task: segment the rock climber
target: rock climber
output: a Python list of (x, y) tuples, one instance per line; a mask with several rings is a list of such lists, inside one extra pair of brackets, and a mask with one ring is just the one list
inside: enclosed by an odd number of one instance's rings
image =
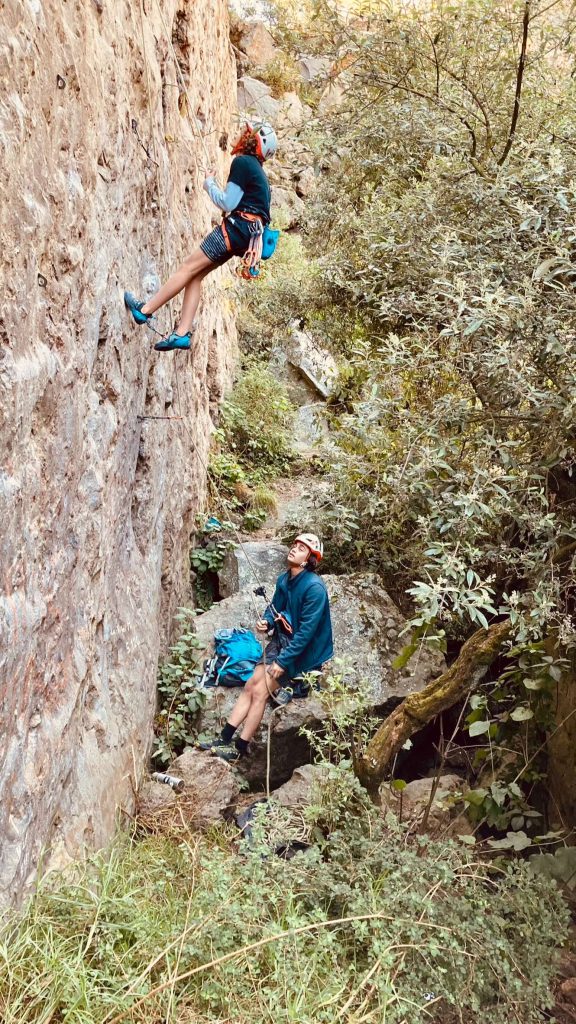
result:
[[(218, 738), (197, 744), (200, 748), (232, 763), (247, 755), (249, 744), (260, 724), (269, 697), (278, 705), (287, 704), (294, 696), (306, 697), (310, 686), (301, 678), (304, 674), (320, 670), (333, 654), (333, 638), (328, 594), (324, 581), (315, 573), (324, 553), (322, 543), (316, 535), (304, 532), (296, 537), (287, 555), (287, 570), (278, 577), (273, 598), (256, 627), (259, 632), (273, 635), (266, 647), (264, 658), (247, 682)], [(232, 743), (234, 735), (241, 725), (240, 735)]]
[(141, 302), (130, 292), (124, 292), (124, 302), (136, 323), (142, 325), (151, 322), (154, 313), (184, 289), (184, 297), (179, 321), (174, 331), (153, 346), (158, 351), (190, 348), (192, 334), (196, 327), (194, 319), (200, 300), (202, 280), (212, 271), (226, 262), (233, 256), (244, 256), (254, 236), (262, 233), (264, 226), (270, 223), (271, 189), (262, 164), (277, 152), (277, 137), (271, 125), (265, 122), (255, 123), (247, 122), (243, 131), (232, 147), (233, 159), (226, 187), (222, 190), (216, 182), (213, 171), (208, 171), (203, 187), (224, 215), (221, 225), (216, 226), (152, 298)]

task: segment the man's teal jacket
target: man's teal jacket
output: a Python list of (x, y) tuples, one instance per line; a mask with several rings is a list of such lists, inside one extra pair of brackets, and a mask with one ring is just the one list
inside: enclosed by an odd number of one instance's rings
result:
[[(333, 637), (328, 594), (323, 580), (313, 572), (305, 570), (292, 577), (289, 570), (278, 577), (272, 602), (277, 612), (286, 613), (293, 629), (293, 636), (275, 660), (285, 670), (287, 677), (292, 678), (304, 672), (319, 668), (333, 656)], [(268, 608), (264, 616), (270, 624), (274, 625), (274, 616)]]

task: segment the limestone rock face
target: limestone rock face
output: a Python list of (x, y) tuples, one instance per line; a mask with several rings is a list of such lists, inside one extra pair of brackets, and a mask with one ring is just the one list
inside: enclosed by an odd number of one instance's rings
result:
[[(0, 310), (0, 516), (0, 897), (17, 895), (34, 875), (41, 850), (48, 846), (56, 863), (76, 854), (85, 845), (103, 845), (113, 829), (118, 805), (130, 809), (151, 736), (158, 654), (175, 610), (187, 597), (189, 536), (204, 489), (204, 469), (213, 412), (231, 372), (235, 343), (232, 315), (219, 293), (229, 271), (219, 271), (207, 282), (194, 353), (155, 354), (152, 334), (132, 323), (121, 306), (124, 287), (143, 297), (153, 291), (210, 227), (211, 204), (201, 187), (205, 157), (198, 133), (205, 131), (210, 158), (224, 179), (229, 165), (223, 150), (232, 122), (234, 80), (225, 1), (181, 4), (176, 0), (140, 4), (7, 0), (0, 13), (2, 80), (6, 83), (0, 122), (2, 160), (0, 244), (6, 267)], [(191, 122), (177, 77), (172, 44), (189, 89)], [(169, 312), (161, 312), (156, 326), (169, 330)]]

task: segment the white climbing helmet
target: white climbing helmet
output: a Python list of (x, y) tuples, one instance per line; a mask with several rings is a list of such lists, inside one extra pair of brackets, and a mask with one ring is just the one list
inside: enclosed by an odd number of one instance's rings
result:
[(263, 160), (267, 160), (277, 152), (278, 144), (276, 133), (270, 124), (266, 122), (260, 122), (251, 124), (252, 131), (257, 140), (257, 153)]
[(323, 545), (320, 539), (316, 535), (309, 533), (299, 534), (295, 539), (295, 542), (300, 542), (307, 546), (312, 554), (316, 556), (317, 560), (321, 562), (323, 555)]

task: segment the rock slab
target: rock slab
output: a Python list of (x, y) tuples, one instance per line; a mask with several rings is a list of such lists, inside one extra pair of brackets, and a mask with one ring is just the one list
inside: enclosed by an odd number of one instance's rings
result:
[[(278, 542), (245, 541), (241, 546), (237, 546), (227, 553), (222, 570), (218, 573), (220, 592), (223, 597), (228, 597), (241, 591), (252, 591), (257, 585), (264, 585), (270, 601), (273, 595), (276, 579), (286, 568), (286, 559), (289, 547)], [(261, 597), (256, 600), (264, 611), (265, 603)]]

